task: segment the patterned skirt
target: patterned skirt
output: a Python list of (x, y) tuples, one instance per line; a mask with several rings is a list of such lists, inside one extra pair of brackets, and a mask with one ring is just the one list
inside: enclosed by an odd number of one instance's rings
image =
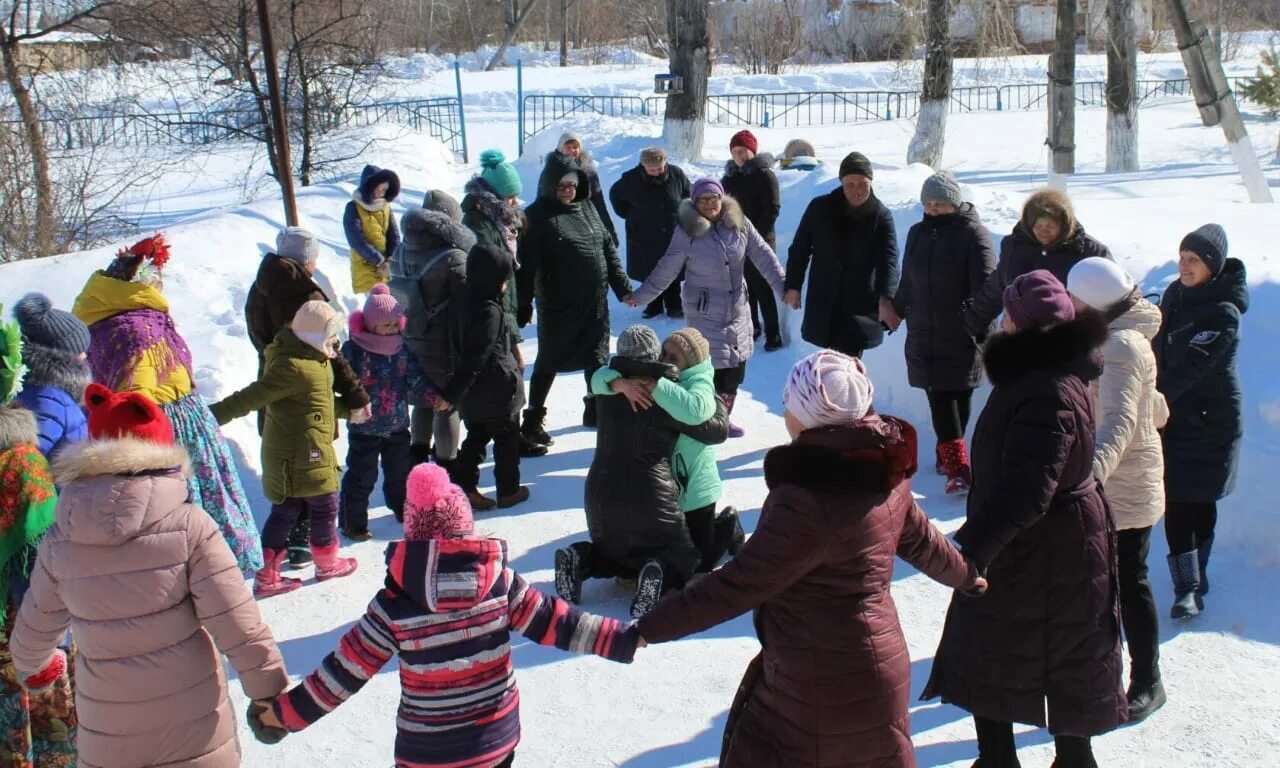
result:
[(73, 768), (77, 761), (75, 742), (78, 723), (73, 698), (75, 659), (74, 645), (67, 649), (68, 675), (49, 688), (36, 694), (30, 694), (21, 686), (9, 650), (9, 640), (18, 608), (10, 602), (4, 627), (0, 631), (0, 765), (4, 768)]
[(171, 421), (176, 438), (190, 453), (192, 471), (189, 480), (190, 500), (203, 508), (218, 525), (244, 576), (249, 577), (264, 566), (260, 538), (254, 518), (229, 449), (221, 435), (215, 418), (200, 395), (193, 393), (161, 407)]

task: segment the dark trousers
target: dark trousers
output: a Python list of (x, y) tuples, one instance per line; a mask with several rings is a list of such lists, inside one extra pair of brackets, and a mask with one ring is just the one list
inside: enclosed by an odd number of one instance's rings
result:
[[(983, 768), (1008, 768), (1016, 763), (1016, 750), (1012, 723), (974, 716), (980, 758)], [(1054, 736), (1056, 755), (1054, 768), (1098, 768), (1092, 753), (1090, 738), (1086, 737), (1068, 736)]]
[(407, 480), (413, 465), (410, 432), (406, 430), (385, 437), (350, 433), (348, 440), (347, 469), (342, 479), (339, 518), (339, 524), (345, 531), (367, 531), (369, 499), (375, 487), (379, 473), (379, 460), (381, 460), (384, 500), (399, 521), (403, 519)]
[(695, 573), (708, 573), (715, 567), (728, 551), (728, 541), (718, 534), (716, 523), (716, 506), (715, 503), (684, 513), (686, 526), (695, 547), (700, 554), (700, 561), (695, 569)]
[[(532, 410), (538, 410), (544, 408), (556, 376), (554, 373), (542, 373), (534, 372), (531, 377), (530, 382), (528, 407)], [(590, 395), (591, 378), (599, 366), (594, 366), (583, 371), (587, 387), (588, 395)]]
[(734, 367), (714, 370), (714, 387), (717, 394), (726, 395), (736, 395), (740, 386), (745, 381), (746, 362)]
[(647, 312), (651, 314), (659, 314), (665, 311), (668, 314), (674, 314), (682, 311), (681, 292), (681, 280), (677, 279), (664, 291), (660, 295), (647, 305)]
[(289, 542), (290, 532), (304, 512), (309, 515), (310, 546), (324, 547), (334, 543), (336, 534), (335, 525), (339, 504), (337, 492), (309, 497), (291, 497), (278, 504), (273, 504), (267, 520), (263, 528), (261, 539), (264, 549), (283, 550)]
[(514, 494), (520, 486), (519, 454), (520, 446), (520, 428), (518, 416), (500, 420), (476, 420), (465, 418), (466, 434), (459, 451), (455, 467), (456, 481), (464, 490), (475, 491), (479, 480), (479, 465), (487, 444), (493, 440), (494, 470), (498, 497)]
[(507, 757), (504, 761), (495, 766), (495, 768), (511, 768), (514, 764), (514, 756), (515, 752), (513, 750)]
[(932, 423), (938, 443), (964, 438), (970, 418), (973, 389), (946, 391), (930, 389), (926, 392), (931, 413)]
[(754, 335), (758, 338), (761, 334), (761, 315), (763, 320), (763, 332), (768, 340), (780, 338), (779, 317), (777, 303), (771, 286), (751, 261), (747, 259), (744, 266), (744, 275), (747, 286), (748, 299)]
[(1131, 663), (1131, 681), (1142, 686), (1150, 685), (1159, 678), (1158, 662), (1159, 658), (1158, 615), (1148, 576), (1148, 561), (1151, 527), (1118, 530), (1119, 592), (1122, 621)]
[(1213, 536), (1217, 518), (1217, 502), (1178, 502), (1168, 501), (1166, 505), (1165, 531), (1170, 554), (1178, 554), (1195, 551), (1199, 545)]

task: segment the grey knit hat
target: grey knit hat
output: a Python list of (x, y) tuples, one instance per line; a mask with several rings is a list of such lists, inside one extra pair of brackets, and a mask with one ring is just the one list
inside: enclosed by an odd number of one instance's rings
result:
[(90, 334), (86, 325), (74, 315), (62, 310), (54, 309), (48, 297), (40, 293), (27, 293), (14, 306), (13, 312), (24, 340), (28, 343), (76, 356), (87, 351), (90, 341)]
[(619, 356), (641, 361), (656, 362), (661, 356), (661, 344), (654, 330), (647, 325), (635, 324), (624, 329), (619, 335), (617, 343), (617, 352)]
[(456, 224), (461, 224), (463, 213), (459, 202), (448, 194), (440, 190), (431, 190), (426, 193), (422, 206), (424, 209), (437, 211), (446, 215)]
[(955, 176), (949, 171), (938, 171), (924, 181), (921, 192), (921, 202), (925, 203), (930, 201), (947, 203), (957, 207), (961, 206), (964, 201), (960, 185)]
[(314, 264), (318, 257), (318, 243), (314, 235), (303, 227), (289, 226), (282, 229), (277, 235), (276, 252), (279, 257), (305, 265)]

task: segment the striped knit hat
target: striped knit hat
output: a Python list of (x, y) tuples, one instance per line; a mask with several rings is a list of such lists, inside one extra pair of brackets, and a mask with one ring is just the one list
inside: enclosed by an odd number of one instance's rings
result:
[(405, 540), (416, 541), (470, 536), (474, 531), (474, 522), (470, 504), (464, 491), (451, 482), (446, 470), (434, 463), (422, 463), (413, 468), (408, 478), (404, 514)]
[(799, 361), (791, 370), (783, 393), (784, 407), (808, 429), (820, 426), (848, 425), (860, 420), (870, 412), (875, 389), (861, 360), (830, 350), (821, 350)]

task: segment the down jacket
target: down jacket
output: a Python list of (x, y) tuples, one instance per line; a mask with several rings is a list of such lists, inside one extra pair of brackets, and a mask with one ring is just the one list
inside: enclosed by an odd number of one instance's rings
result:
[(744, 214), (772, 249), (776, 249), (775, 224), (781, 210), (781, 198), (779, 184), (773, 169), (775, 160), (772, 154), (765, 152), (756, 155), (741, 167), (731, 159), (726, 163), (721, 182), (726, 194), (734, 198), (742, 207)]
[(1097, 426), (1093, 473), (1103, 487), (1115, 517), (1117, 530), (1144, 528), (1154, 525), (1164, 513), (1164, 463), (1159, 430), (1165, 426), (1169, 413), (1165, 398), (1157, 389), (1156, 360), (1150, 343), (1159, 330), (1161, 319), (1160, 310), (1148, 300), (1139, 298), (1136, 304), (1109, 324), (1107, 341), (1102, 348), (1104, 363), (1102, 374), (1096, 383)]
[(679, 167), (668, 164), (666, 172), (660, 177), (648, 176), (642, 164), (623, 173), (619, 179), (609, 190), (609, 199), (617, 215), (625, 221), (626, 243), (626, 264), (628, 275), (639, 282), (645, 280), (666, 250), (677, 225), (677, 213), (680, 202), (690, 196), (691, 188), (688, 178)]
[(688, 325), (700, 331), (710, 344), (710, 357), (715, 369), (733, 368), (745, 362), (753, 355), (753, 335), (744, 276), (745, 263), (749, 259), (758, 268), (780, 300), (783, 292), (783, 270), (775, 255), (732, 197), (722, 198), (721, 218), (714, 223), (703, 217), (689, 200), (682, 201), (679, 212), (679, 225), (666, 252), (643, 285), (634, 292), (633, 299), (640, 306), (654, 300), (674, 282), (684, 269), (682, 304)]
[(78, 742), (80, 768), (140, 768), (182, 766), (189, 768), (237, 768), (241, 763), (236, 739), (237, 719), (231, 707), (222, 654), (230, 660), (249, 699), (274, 698), (288, 683), (283, 660), (219, 528), (204, 510), (187, 503), (187, 457), (183, 448), (126, 439), (80, 443), (64, 452), (55, 464), (55, 478), (62, 487), (55, 524), (43, 540), (11, 641), (14, 663), (22, 677), (44, 670), (69, 627), (78, 645), (75, 697), (80, 723)]
[(769, 490), (756, 530), (736, 556), (719, 569), (667, 598), (637, 623), (641, 636), (650, 644), (670, 641), (709, 628), (752, 609), (762, 651), (748, 671), (728, 717), (721, 768), (915, 768), (908, 715), (911, 663), (891, 591), (896, 555), (951, 588), (972, 588), (978, 573), (929, 521), (913, 499), (908, 478), (916, 469), (915, 429), (897, 419), (872, 416), (853, 426), (807, 429), (792, 443), (768, 451), (764, 471)]
[(93, 378), (87, 362), (76, 359), (67, 353), (26, 340), (22, 348), (22, 359), (28, 369), (16, 401), (35, 415), (38, 431), (38, 445), (41, 453), (50, 460), (62, 448), (88, 438), (87, 418), (79, 403), (85, 388)]
[(619, 240), (607, 206), (597, 166), (591, 154), (584, 147), (576, 160), (565, 155), (556, 148), (546, 156), (543, 168), (539, 176), (537, 189), (540, 197), (544, 188), (553, 187), (565, 173), (564, 167), (568, 164), (572, 164), (581, 169), (586, 177), (587, 185), (580, 187), (580, 192), (596, 212), (616, 249)]

